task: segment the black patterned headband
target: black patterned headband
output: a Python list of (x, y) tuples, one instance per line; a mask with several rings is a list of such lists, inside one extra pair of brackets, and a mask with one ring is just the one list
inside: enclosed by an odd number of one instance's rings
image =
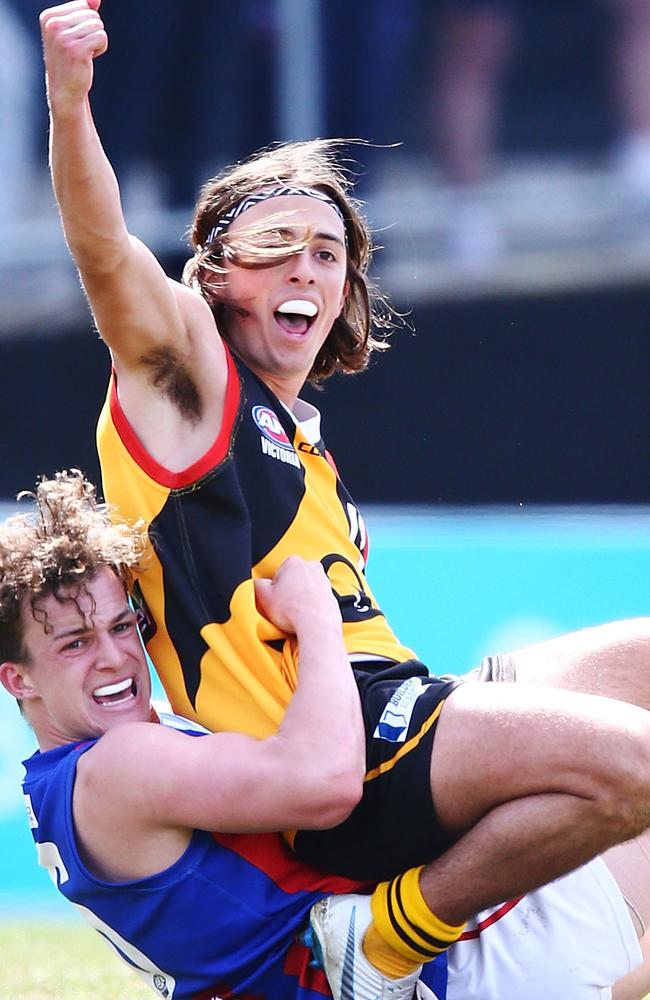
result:
[(237, 203), (223, 215), (209, 233), (203, 244), (204, 248), (208, 246), (218, 237), (228, 230), (233, 221), (246, 211), (257, 204), (270, 198), (290, 196), (307, 196), (326, 203), (332, 207), (345, 225), (345, 219), (339, 207), (333, 199), (323, 192), (313, 188), (278, 185), (272, 188), (267, 188), (246, 196)]

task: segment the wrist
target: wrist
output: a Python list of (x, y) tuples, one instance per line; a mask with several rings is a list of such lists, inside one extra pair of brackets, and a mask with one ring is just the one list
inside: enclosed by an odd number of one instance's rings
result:
[(342, 623), (337, 609), (336, 613), (323, 615), (322, 609), (306, 617), (302, 617), (295, 627), (295, 632), (299, 647), (310, 641), (324, 641), (340, 639), (342, 643)]
[(59, 124), (69, 121), (73, 121), (85, 119), (88, 103), (88, 94), (84, 91), (79, 92), (54, 89), (48, 91), (48, 102), (51, 116), (54, 121)]

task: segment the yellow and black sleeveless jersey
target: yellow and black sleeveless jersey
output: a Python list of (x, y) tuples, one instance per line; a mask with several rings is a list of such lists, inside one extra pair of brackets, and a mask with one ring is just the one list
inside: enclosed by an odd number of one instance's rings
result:
[(225, 412), (220, 433), (206, 455), (182, 473), (172, 473), (156, 463), (141, 445), (121, 410), (114, 376), (98, 424), (98, 445), (105, 497), (127, 519), (143, 518), (148, 526), (154, 555), (136, 584), (134, 598), (144, 606), (146, 645), (175, 712), (213, 729), (243, 731), (262, 738), (277, 728), (296, 683), (296, 642), (273, 627), (256, 609), (253, 577), (271, 577), (285, 558), (296, 554), (322, 563), (340, 603), (347, 651), (404, 660), (414, 655), (398, 642), (369, 591), (363, 572), (366, 542), (364, 524), (321, 444), (310, 444), (275, 395), (237, 359), (227, 352), (229, 369)]

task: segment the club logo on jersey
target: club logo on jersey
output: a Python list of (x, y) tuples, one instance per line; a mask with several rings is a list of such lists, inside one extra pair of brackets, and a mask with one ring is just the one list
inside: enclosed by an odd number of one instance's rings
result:
[(153, 986), (162, 996), (166, 998), (170, 996), (169, 991), (167, 987), (167, 982), (165, 976), (156, 973), (153, 977)]
[(24, 797), (24, 801), (27, 813), (28, 821), (30, 829), (37, 829), (39, 824), (32, 805), (31, 797), (28, 793), (23, 793)]
[(300, 468), (300, 461), (283, 427), (274, 411), (266, 406), (258, 405), (252, 408), (252, 416), (261, 433), (260, 441), (263, 454), (267, 455), (285, 464)]
[(337, 553), (331, 553), (321, 557), (321, 563), (329, 580), (338, 603), (343, 623), (356, 622), (383, 615), (381, 611), (373, 606), (370, 597), (366, 591), (360, 569), (344, 556)]
[(413, 677), (401, 684), (393, 694), (384, 709), (373, 734), (373, 738), (386, 740), (393, 743), (401, 743), (405, 742), (417, 699), (426, 691), (426, 686), (421, 678)]
[(267, 406), (258, 405), (252, 408), (252, 415), (255, 422), (265, 438), (277, 445), (284, 448), (292, 448), (292, 444), (289, 439), (282, 425), (274, 411)]

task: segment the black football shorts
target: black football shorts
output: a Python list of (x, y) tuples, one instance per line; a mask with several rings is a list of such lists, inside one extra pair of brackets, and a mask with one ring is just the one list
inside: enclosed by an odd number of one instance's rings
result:
[(362, 799), (346, 821), (331, 830), (300, 831), (293, 836), (293, 850), (303, 860), (330, 873), (368, 881), (386, 880), (409, 868), (432, 861), (450, 846), (450, 841), (439, 826), (431, 793), (430, 764), (437, 721), (447, 696), (463, 681), (459, 678), (439, 678), (429, 675), (427, 668), (416, 659), (387, 667), (381, 662), (353, 663), (361, 698), (366, 734), (367, 771)]

